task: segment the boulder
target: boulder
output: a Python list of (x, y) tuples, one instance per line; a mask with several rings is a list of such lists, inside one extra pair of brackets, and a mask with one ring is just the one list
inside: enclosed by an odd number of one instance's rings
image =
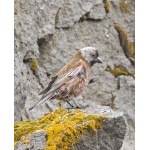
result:
[[(127, 129), (127, 127), (122, 113), (114, 111), (108, 107), (94, 105), (81, 111), (75, 110), (68, 110), (70, 111), (62, 110), (56, 110), (54, 113), (45, 115), (37, 122), (29, 122), (29, 121), (21, 123), (15, 123), (15, 133), (17, 133), (14, 139), (17, 139), (19, 134), (22, 130), (23, 129), (18, 127), (24, 126), (24, 131), (29, 129), (31, 125), (43, 127), (38, 129), (33, 131), (35, 132), (30, 132), (22, 137), (20, 141), (18, 141), (16, 145), (15, 150), (24, 150), (28, 149), (32, 150), (45, 149), (63, 149), (70, 150), (68, 149), (77, 150), (96, 150), (94, 149), (101, 150), (99, 149), (106, 150), (119, 150), (122, 146), (123, 142)], [(50, 126), (47, 128), (44, 126)], [(54, 117), (59, 117), (57, 119)], [(62, 125), (62, 130), (60, 129)]]

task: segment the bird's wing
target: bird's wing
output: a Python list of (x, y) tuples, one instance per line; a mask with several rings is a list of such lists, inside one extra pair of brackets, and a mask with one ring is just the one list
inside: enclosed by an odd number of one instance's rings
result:
[(51, 99), (53, 96), (53, 91), (54, 91), (60, 87), (61, 86), (70, 81), (73, 77), (80, 76), (83, 74), (86, 74), (86, 71), (84, 66), (83, 65), (79, 65), (79, 66), (73, 69), (73, 68), (71, 69), (66, 73), (65, 74), (58, 77), (58, 75), (52, 78), (51, 82), (50, 82), (48, 87), (43, 91), (39, 94), (44, 96), (40, 97), (42, 98), (38, 100), (29, 110), (32, 110), (37, 104), (40, 105), (42, 104), (49, 99)]
[[(84, 60), (80, 51), (78, 51), (74, 58), (65, 66), (58, 72), (56, 76), (52, 77), (51, 81), (46, 89), (39, 94), (42, 95), (41, 99), (38, 100), (29, 110), (33, 109), (36, 105), (42, 102), (42, 103), (49, 99), (53, 98), (53, 92), (54, 94), (53, 90), (54, 91), (66, 83), (69, 83), (73, 78), (73, 77), (82, 75), (83, 74), (85, 75), (89, 73), (91, 71), (91, 67), (87, 62), (85, 59)], [(86, 73), (87, 71), (88, 73)]]
[(78, 76), (79, 76), (79, 75), (84, 73), (85, 75), (86, 71), (83, 65), (81, 65), (77, 67), (73, 69), (73, 68), (68, 71), (68, 72), (61, 76), (57, 77), (57, 78), (50, 87), (50, 90), (48, 86), (42, 93), (44, 93), (44, 94), (41, 99), (45, 98), (47, 96), (51, 94), (49, 93), (51, 93), (67, 82), (73, 78), (73, 77)]
[(48, 92), (51, 88), (51, 87), (57, 78), (59, 76), (57, 75), (53, 77), (52, 77), (50, 82), (47, 88), (40, 93), (39, 95), (42, 95)]

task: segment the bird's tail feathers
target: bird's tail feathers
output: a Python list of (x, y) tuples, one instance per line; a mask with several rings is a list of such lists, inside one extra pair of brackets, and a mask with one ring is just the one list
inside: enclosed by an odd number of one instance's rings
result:
[(52, 98), (53, 96), (54, 95), (45, 94), (47, 95), (43, 95), (31, 108), (28, 109), (31, 110), (34, 108), (34, 107), (42, 105), (44, 102)]
[(33, 106), (28, 109), (31, 110), (40, 102), (40, 101), (40, 100), (36, 102)]

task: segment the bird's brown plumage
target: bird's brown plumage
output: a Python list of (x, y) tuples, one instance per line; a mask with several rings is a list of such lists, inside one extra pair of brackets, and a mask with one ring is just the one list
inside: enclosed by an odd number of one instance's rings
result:
[(76, 54), (71, 61), (60, 70), (57, 74), (59, 76), (63, 75), (65, 73), (71, 69), (72, 67), (74, 69), (75, 68), (81, 64), (83, 64), (86, 69), (87, 67), (89, 73), (91, 70), (91, 66), (90, 65), (85, 59), (82, 55), (80, 50), (78, 50)]
[[(47, 96), (52, 98), (61, 99), (71, 97), (75, 97), (79, 95), (84, 89), (88, 84), (88, 77), (91, 71), (91, 67), (87, 61), (83, 58), (80, 51), (78, 51), (72, 60), (66, 65), (54, 76), (49, 84), (49, 85), (44, 91), (39, 94), (42, 95), (43, 95), (41, 99), (43, 99), (47, 97)], [(82, 75), (79, 74), (82, 73)], [(85, 70), (85, 74), (84, 72)]]
[(42, 95), (41, 99), (32, 107), (31, 106), (30, 111), (37, 103), (41, 104), (47, 100), (53, 99), (66, 100), (78, 96), (85, 88), (89, 83), (89, 77), (91, 70), (91, 66), (87, 60), (82, 56), (81, 50), (78, 50), (74, 57), (72, 58), (70, 62), (63, 67), (54, 77), (52, 77), (50, 82), (48, 86), (45, 90), (40, 93), (40, 95)]

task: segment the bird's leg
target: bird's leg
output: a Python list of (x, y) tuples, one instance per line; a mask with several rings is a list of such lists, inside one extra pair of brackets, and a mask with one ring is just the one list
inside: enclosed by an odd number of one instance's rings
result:
[(68, 103), (73, 109), (74, 107), (71, 103), (66, 100), (67, 104)]
[(69, 109), (76, 109), (80, 108), (79, 105), (78, 107), (74, 100), (73, 101), (75, 105), (74, 107), (67, 99), (66, 102), (72, 107), (70, 108), (66, 108)]
[(66, 108), (69, 109), (83, 109), (89, 107), (89, 105), (83, 106), (79, 106), (75, 103), (74, 99), (72, 99), (75, 105), (74, 107), (67, 99), (66, 102), (72, 107), (70, 108)]
[(75, 102), (74, 99), (72, 99), (77, 109), (80, 108)]

